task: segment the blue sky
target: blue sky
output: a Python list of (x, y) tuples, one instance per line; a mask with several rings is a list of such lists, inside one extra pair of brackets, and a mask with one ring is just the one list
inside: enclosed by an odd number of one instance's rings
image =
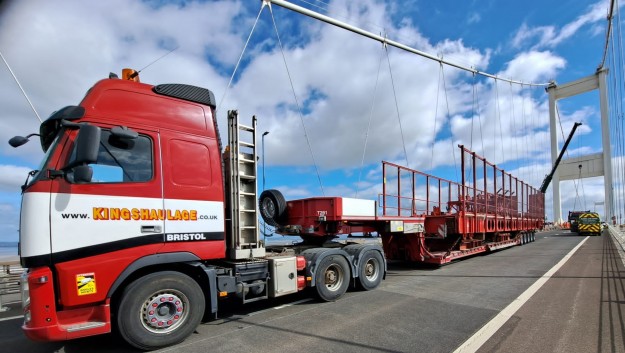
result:
[[(322, 194), (315, 169), (319, 171), (325, 195), (374, 198), (381, 191), (380, 160), (389, 160), (450, 179), (456, 178), (452, 146), (472, 143), (474, 150), (537, 187), (550, 167), (547, 104), (544, 89), (498, 83), (457, 70), (390, 47), (387, 55), (379, 43), (273, 5), (273, 11), (296, 95), (303, 108), (300, 119), (268, 8), (264, 9), (233, 82), (218, 113), (223, 128), (227, 109), (239, 109), (242, 117), (259, 116), (259, 131), (270, 131), (265, 140), (267, 188), (278, 188), (290, 199)], [(0, 49), (42, 118), (63, 106), (77, 104), (92, 84), (125, 67), (142, 68), (171, 49), (179, 48), (142, 72), (141, 81), (154, 84), (174, 82), (192, 84), (212, 89), (220, 101), (262, 3), (258, 1), (5, 1), (0, 6)], [(293, 1), (298, 4), (431, 54), (502, 77), (528, 82), (569, 82), (594, 73), (602, 57), (608, 3), (604, 1), (372, 1)], [(36, 142), (14, 150), (4, 142), (0, 149), (0, 241), (17, 240), (20, 186), (43, 155)], [(601, 151), (598, 96), (594, 92), (558, 103), (565, 136), (575, 120), (585, 124), (571, 144), (571, 155)], [(39, 123), (3, 63), (0, 68), (0, 140), (37, 131)], [(576, 196), (572, 182), (562, 182), (563, 214), (584, 200), (587, 208), (603, 198), (603, 178), (583, 180), (583, 195)], [(317, 164), (314, 168), (305, 135), (309, 140)]]

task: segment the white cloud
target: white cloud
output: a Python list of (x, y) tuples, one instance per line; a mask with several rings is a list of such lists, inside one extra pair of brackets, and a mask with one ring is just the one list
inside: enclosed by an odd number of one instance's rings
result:
[(26, 179), (28, 173), (31, 169), (23, 167), (10, 165), (0, 165), (0, 191), (19, 192), (21, 186)]
[[(91, 3), (81, 1), (43, 2), (15, 2), (6, 7), (0, 21), (0, 48), (40, 115), (45, 118), (52, 112), (65, 106), (78, 104), (89, 87), (98, 80), (107, 77), (110, 70), (119, 74), (123, 67), (140, 69), (178, 45), (177, 50), (143, 72), (141, 80), (154, 83), (183, 82), (207, 87), (219, 94), (227, 82), (205, 59), (218, 63), (232, 65), (243, 45), (239, 31), (247, 30), (248, 19), (243, 20), (239, 17), (242, 7), (240, 2), (226, 1), (187, 4), (183, 6), (170, 5), (155, 8), (144, 2), (117, 1)], [(0, 120), (0, 140), (5, 141), (14, 135), (37, 131), (38, 121), (3, 64), (0, 80), (5, 83), (0, 88), (0, 101), (5, 119)], [(30, 160), (38, 160), (42, 155), (35, 145), (11, 151), (6, 144), (1, 144), (0, 152)]]
[(541, 83), (555, 79), (557, 73), (566, 67), (566, 60), (548, 51), (531, 51), (527, 52), (522, 52), (509, 62), (504, 70), (497, 75), (504, 78), (513, 79), (517, 77), (521, 77), (528, 82)]
[[(608, 1), (603, 0), (589, 6), (587, 12), (581, 15), (571, 22), (567, 23), (559, 29), (552, 25), (531, 27), (524, 22), (514, 36), (512, 42), (513, 46), (518, 48), (529, 44), (533, 49), (546, 48), (552, 48), (569, 39), (579, 31), (583, 26), (594, 24), (602, 20), (606, 20), (608, 5)], [(591, 31), (593, 35), (598, 35), (602, 33), (595, 25)]]
[(469, 14), (467, 18), (467, 24), (471, 24), (478, 23), (481, 21), (481, 16), (480, 14), (476, 12), (473, 12)]

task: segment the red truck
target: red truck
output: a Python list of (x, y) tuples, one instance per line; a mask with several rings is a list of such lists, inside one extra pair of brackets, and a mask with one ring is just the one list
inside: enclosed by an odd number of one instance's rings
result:
[[(348, 198), (326, 197), (287, 201), (278, 190), (264, 190), (259, 197), (257, 188), (256, 117), (249, 126), (240, 124), (236, 110), (228, 113), (228, 145), (222, 149), (217, 123), (215, 97), (208, 89), (181, 84), (144, 85), (133, 70), (124, 70), (121, 80), (115, 75), (95, 83), (78, 106), (68, 106), (54, 113), (40, 125), (39, 139), (46, 156), (23, 187), (20, 227), (20, 258), (26, 270), (22, 282), (25, 334), (34, 340), (57, 341), (107, 333), (114, 327), (129, 344), (145, 351), (175, 344), (189, 336), (203, 319), (216, 318), (220, 301), (229, 296), (244, 303), (291, 294), (309, 288), (322, 300), (332, 301), (341, 297), (350, 286), (373, 290), (386, 275), (386, 258), (444, 264), (454, 259), (532, 241), (534, 232), (542, 226), (544, 200), (533, 189), (463, 148), (463, 183), (454, 183), (385, 162), (384, 191), (379, 201)], [(303, 242), (290, 246), (265, 246), (259, 227), (260, 216), (279, 234), (301, 236)], [(375, 242), (331, 242), (339, 234), (375, 234), (382, 237), (383, 248)], [(466, 158), (472, 159), (473, 182), (464, 179)], [(15, 147), (26, 143), (31, 136), (11, 138), (10, 144)], [(477, 186), (478, 163), (482, 160), (484, 185)]]

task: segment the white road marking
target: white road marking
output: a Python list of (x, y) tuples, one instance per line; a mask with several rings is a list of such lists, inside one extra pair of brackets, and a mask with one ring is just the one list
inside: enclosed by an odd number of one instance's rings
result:
[(274, 310), (277, 310), (300, 304), (307, 302), (312, 301), (312, 298), (307, 298), (301, 300), (286, 304), (271, 308), (267, 309), (265, 309), (249, 313), (247, 316), (252, 316), (266, 312)]
[(23, 315), (19, 315), (21, 316), (15, 316), (11, 317), (3, 318), (0, 319), (0, 322), (5, 321), (7, 321), (17, 319), (23, 318)]
[(589, 237), (587, 236), (574, 248), (553, 267), (535, 282), (518, 297), (514, 300), (489, 322), (478, 331), (455, 350), (454, 353), (462, 353), (475, 352), (487, 341), (540, 289), (572, 256), (585, 242)]

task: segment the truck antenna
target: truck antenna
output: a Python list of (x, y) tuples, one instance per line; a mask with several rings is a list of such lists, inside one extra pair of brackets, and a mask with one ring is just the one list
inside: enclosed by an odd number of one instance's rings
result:
[(30, 106), (38, 119), (41, 123), (43, 121), (42, 120), (31, 101), (30, 100), (25, 91), (21, 85), (19, 81), (1, 52), (0, 51), (0, 56), (19, 87), (24, 96), (30, 105)]
[(179, 46), (176, 46), (176, 47), (164, 54), (159, 57), (155, 60), (151, 62), (147, 65), (139, 70), (130, 75), (131, 80), (133, 78), (134, 78), (139, 75), (142, 71), (160, 60), (166, 56), (173, 52), (179, 48)]

